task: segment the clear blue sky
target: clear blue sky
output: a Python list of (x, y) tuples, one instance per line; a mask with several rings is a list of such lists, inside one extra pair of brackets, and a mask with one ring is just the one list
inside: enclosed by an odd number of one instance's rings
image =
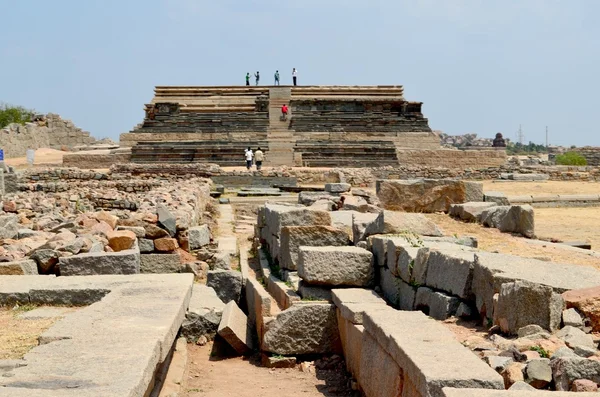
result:
[(452, 134), (474, 133), (490, 138), (499, 130), (512, 140), (521, 123), (527, 140), (544, 143), (546, 124), (550, 129), (550, 144), (600, 145), (599, 111), (600, 71), (600, 0), (199, 0), (0, 0), (0, 101), (31, 107), (40, 112), (56, 112), (97, 136), (117, 139), (120, 133), (129, 131), (143, 119), (142, 105), (152, 99), (154, 85), (243, 85), (245, 72), (261, 71), (264, 84), (278, 68), (284, 83), (290, 83), (292, 66), (299, 70), (299, 84), (337, 84), (341, 85), (404, 84), (406, 99), (424, 101), (424, 113), (433, 128)]

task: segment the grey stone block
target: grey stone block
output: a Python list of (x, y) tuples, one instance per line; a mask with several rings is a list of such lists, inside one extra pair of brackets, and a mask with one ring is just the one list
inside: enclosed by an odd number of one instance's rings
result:
[(195, 226), (188, 229), (188, 235), (190, 250), (195, 250), (207, 245), (210, 244), (210, 230), (208, 225), (201, 225), (199, 226)]
[(432, 250), (429, 255), (428, 262), (428, 270), (425, 284), (430, 287), (444, 291), (464, 299), (470, 299), (472, 295), (471, 287), (472, 283), (474, 262), (475, 260), (474, 253), (470, 252), (447, 250), (442, 251)]
[(298, 303), (278, 314), (270, 323), (266, 324), (266, 329), (263, 339), (262, 350), (276, 354), (289, 355), (340, 353), (341, 347), (335, 305), (316, 303)]
[(564, 326), (571, 326), (577, 328), (583, 328), (584, 325), (583, 320), (580, 314), (573, 308), (569, 308), (571, 309), (564, 310), (562, 314), (562, 317)]
[(416, 286), (412, 286), (402, 280), (399, 284), (399, 300), (398, 305), (400, 310), (414, 310), (416, 298), (417, 288)]
[(342, 193), (349, 192), (351, 189), (351, 185), (347, 183), (328, 183), (326, 184), (325, 185), (325, 191), (331, 193)]
[(579, 379), (587, 379), (593, 381), (597, 384), (600, 383), (600, 361), (585, 359), (587, 358), (575, 358), (563, 357), (561, 358), (553, 359), (550, 363), (552, 369), (553, 377), (557, 391), (569, 391), (573, 382)]
[(331, 287), (317, 286), (311, 285), (307, 283), (300, 279), (299, 286), (297, 292), (303, 299), (314, 300), (321, 300), (330, 301), (332, 300)]
[(591, 335), (586, 333), (580, 329), (572, 326), (566, 326), (554, 335), (559, 338), (565, 342), (569, 347), (574, 348), (577, 346), (582, 346), (590, 348), (595, 349), (597, 344), (595, 344)]
[(281, 228), (280, 244), (280, 265), (283, 269), (296, 270), (297, 268), (299, 246), (319, 247), (326, 246), (349, 246), (349, 239), (347, 233), (342, 230), (329, 226), (316, 225), (314, 226), (290, 226)]
[(139, 238), (138, 241), (139, 248), (141, 253), (143, 254), (148, 253), (152, 253), (154, 250), (154, 244), (153, 240), (144, 238)]
[(178, 254), (140, 254), (140, 273), (178, 273), (183, 268), (180, 258)]
[(550, 366), (550, 360), (546, 358), (542, 358), (538, 359), (534, 359), (528, 362), (525, 370), (527, 381), (530, 385), (537, 389), (541, 389), (546, 387), (552, 380), (552, 370)]
[(455, 297), (449, 296), (440, 292), (433, 292), (429, 298), (429, 316), (435, 319), (440, 320), (444, 320), (454, 315), (456, 312), (460, 303), (459, 299)]
[(38, 275), (38, 268), (36, 262), (32, 260), (19, 260), (21, 261), (6, 262), (0, 263), (0, 275)]
[(298, 275), (304, 280), (311, 284), (318, 285), (341, 286), (339, 285), (356, 286), (371, 286), (374, 280), (374, 275), (373, 256), (371, 252), (357, 247), (300, 247), (299, 251), (298, 268)]
[(121, 231), (130, 231), (134, 233), (138, 239), (144, 238), (145, 236), (146, 231), (145, 231), (144, 227), (138, 226), (117, 226), (116, 230)]
[(59, 259), (60, 274), (63, 276), (88, 275), (115, 274), (136, 274), (140, 272), (140, 255), (139, 250), (131, 249), (113, 253), (105, 252), (95, 253), (87, 253), (76, 255), (69, 257), (64, 257)]
[(245, 354), (249, 352), (253, 349), (253, 339), (251, 329), (248, 325), (248, 321), (247, 317), (237, 305), (234, 301), (230, 301), (225, 307), (223, 311), (221, 321), (217, 331), (218, 334), (224, 339), (240, 354)]
[(158, 204), (156, 209), (158, 217), (158, 224), (168, 232), (171, 237), (175, 237), (176, 233), (176, 217), (169, 210), (166, 206), (162, 204)]
[(202, 284), (194, 284), (188, 310), (182, 325), (181, 331), (182, 335), (191, 343), (195, 342), (199, 337), (204, 336), (210, 339), (214, 338), (221, 320), (225, 305), (222, 300), (218, 297), (214, 289)]
[(230, 271), (224, 270), (214, 270), (207, 273), (207, 286), (214, 288), (215, 291), (221, 300), (225, 303), (232, 301), (238, 302), (241, 295), (242, 283), (242, 276), (240, 272), (231, 270)]
[(403, 281), (399, 278), (394, 276), (388, 268), (384, 267), (379, 268), (379, 275), (380, 287), (384, 296), (388, 303), (394, 307), (399, 307), (400, 301), (400, 287)]
[(538, 325), (547, 330), (553, 332), (559, 328), (564, 304), (562, 297), (558, 294), (554, 293), (551, 287), (524, 281), (517, 281), (515, 282), (502, 284), (498, 300), (497, 311), (494, 315), (503, 332), (514, 334), (522, 327), (532, 324)]

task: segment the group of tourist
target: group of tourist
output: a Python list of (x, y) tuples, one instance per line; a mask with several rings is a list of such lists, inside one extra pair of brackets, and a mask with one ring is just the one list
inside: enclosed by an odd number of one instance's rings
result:
[(261, 170), (262, 164), (264, 160), (264, 154), (259, 146), (256, 151), (253, 152), (251, 148), (249, 146), (245, 151), (246, 166), (249, 171), (253, 165), (253, 161), (256, 165), (256, 170)]
[[(280, 85), (280, 75), (278, 70), (277, 69), (274, 75), (274, 85)], [(297, 84), (297, 72), (296, 68), (293, 68), (292, 75), (293, 81), (293, 85), (296, 86)], [(260, 81), (260, 72), (258, 71), (254, 73), (255, 81), (255, 85), (258, 86)], [(251, 76), (249, 72), (248, 71), (245, 78), (246, 82), (246, 86), (250, 86), (250, 82)]]

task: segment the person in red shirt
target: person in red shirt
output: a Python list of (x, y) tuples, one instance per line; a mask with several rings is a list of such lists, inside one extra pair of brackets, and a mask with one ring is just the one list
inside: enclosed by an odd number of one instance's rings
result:
[(288, 108), (286, 104), (283, 104), (281, 109), (282, 113), (282, 119), (285, 120), (287, 119), (288, 109)]

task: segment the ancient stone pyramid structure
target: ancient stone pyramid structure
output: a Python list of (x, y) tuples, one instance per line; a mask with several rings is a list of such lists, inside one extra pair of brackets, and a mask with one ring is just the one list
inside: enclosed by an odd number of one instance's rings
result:
[[(398, 165), (397, 150), (402, 148), (421, 149), (439, 149), (439, 139), (431, 130), (421, 111), (422, 102), (410, 102), (404, 99), (402, 86), (295, 86), (258, 87), (236, 86), (206, 87), (155, 87), (155, 98), (144, 107), (146, 115), (142, 124), (129, 133), (121, 134), (121, 146), (132, 146), (132, 162), (213, 162), (224, 166), (242, 164), (244, 149), (261, 147), (266, 154), (266, 165), (288, 165), (322, 167), (338, 166), (355, 167)], [(291, 111), (287, 120), (281, 120), (281, 107), (285, 103)]]

